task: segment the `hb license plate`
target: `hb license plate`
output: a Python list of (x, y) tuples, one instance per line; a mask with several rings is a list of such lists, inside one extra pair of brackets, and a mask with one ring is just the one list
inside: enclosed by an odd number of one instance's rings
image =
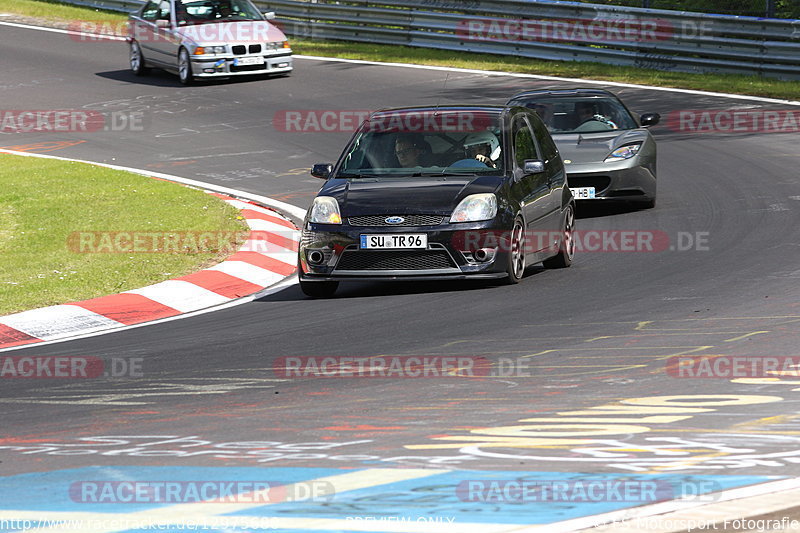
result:
[(576, 188), (570, 188), (571, 191), (575, 199), (591, 199), (595, 198), (595, 187), (578, 187)]

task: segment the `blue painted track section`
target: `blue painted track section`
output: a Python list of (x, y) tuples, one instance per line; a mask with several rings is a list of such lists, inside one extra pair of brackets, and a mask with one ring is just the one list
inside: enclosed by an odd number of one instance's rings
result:
[[(361, 523), (357, 531), (365, 532), (367, 520), (421, 521), (451, 523), (527, 525), (546, 524), (629, 508), (688, 495), (698, 495), (775, 480), (773, 476), (592, 473), (489, 471), (432, 471), (432, 475), (411, 480), (381, 482), (380, 477), (369, 487), (338, 492), (326, 498), (261, 505), (256, 502), (244, 509), (226, 512), (224, 503), (212, 511), (216, 517), (274, 517), (292, 519), (335, 519), (339, 528), (312, 530), (317, 531), (351, 531), (346, 524)], [(191, 484), (205, 481), (226, 482), (265, 482), (273, 486), (305, 482), (370, 469), (215, 467), (121, 467), (90, 467), (41, 473), (31, 473), (0, 478), (0, 512), (7, 518), (15, 512), (33, 512), (94, 513), (119, 516), (186, 503), (182, 501), (165, 503), (85, 503), (76, 496), (75, 486), (80, 483), (135, 482), (142, 484), (166, 481), (176, 481)], [(643, 484), (648, 482), (657, 484), (657, 501), (650, 498), (590, 501), (576, 496), (584, 493), (573, 489), (589, 484)], [(516, 500), (497, 492), (466, 492), (465, 487), (514, 487), (522, 482), (542, 486), (558, 483), (573, 490), (566, 493), (570, 497), (557, 500), (536, 501), (542, 494), (533, 492)], [(252, 528), (222, 527), (202, 530), (222, 533), (258, 531)], [(18, 532), (7, 523), (0, 530), (4, 533)], [(125, 533), (151, 532), (155, 529), (128, 529)], [(269, 531), (312, 531), (308, 529), (278, 529)], [(176, 523), (174, 531), (188, 531)]]

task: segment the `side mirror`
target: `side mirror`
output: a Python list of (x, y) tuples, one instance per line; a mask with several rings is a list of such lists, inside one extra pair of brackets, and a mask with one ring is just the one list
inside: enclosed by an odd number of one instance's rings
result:
[(154, 22), (156, 22), (156, 27), (162, 29), (169, 29), (170, 27), (170, 21), (168, 20), (162, 19), (158, 19)]
[(314, 164), (311, 170), (311, 176), (322, 179), (328, 179), (333, 169), (333, 165), (329, 163), (322, 163), (318, 164)]
[(265, 12), (263, 13), (267, 21), (268, 20), (274, 20), (276, 16), (275, 12), (271, 11), (267, 12)]
[(523, 171), (525, 175), (536, 174), (541, 173), (545, 171), (545, 163), (541, 160), (525, 160), (524, 162)]
[(652, 126), (658, 124), (660, 121), (660, 114), (656, 113), (647, 113), (640, 116), (640, 122), (642, 126)]

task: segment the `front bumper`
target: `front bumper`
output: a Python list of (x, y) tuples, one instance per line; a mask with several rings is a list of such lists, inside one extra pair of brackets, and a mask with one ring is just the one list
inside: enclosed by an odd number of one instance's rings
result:
[[(283, 53), (265, 55), (257, 54), (245, 56), (191, 56), (193, 76), (200, 78), (229, 77), (233, 76), (273, 74), (288, 72), (293, 70), (292, 52), (281, 52)], [(264, 59), (264, 64), (248, 65), (236, 65), (240, 60), (254, 57)]]
[[(479, 278), (492, 279), (506, 276), (506, 268), (509, 245), (506, 238), (511, 234), (494, 220), (474, 223), (448, 224), (445, 217), (443, 223), (435, 226), (371, 227), (354, 227), (346, 223), (341, 225), (307, 224), (302, 234), (299, 250), (299, 274), (302, 281), (383, 280), (430, 280)], [(361, 235), (374, 235), (379, 234), (427, 234), (427, 247), (423, 249), (360, 249)], [(480, 249), (491, 250), (488, 258), (478, 261), (474, 252)]]
[(567, 167), (569, 188), (586, 187), (595, 187), (595, 199), (579, 199), (579, 201), (608, 200), (643, 201), (654, 200), (656, 196), (657, 185), (655, 176), (649, 167), (641, 166), (633, 166), (621, 168), (615, 168), (609, 164), (605, 167), (598, 165), (572, 165)]

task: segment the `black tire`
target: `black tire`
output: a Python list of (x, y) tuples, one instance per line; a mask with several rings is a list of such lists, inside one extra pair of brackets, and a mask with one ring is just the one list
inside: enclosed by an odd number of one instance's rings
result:
[(191, 62), (188, 51), (184, 48), (181, 48), (178, 55), (178, 73), (181, 84), (188, 86), (191, 85), (194, 80), (194, 75), (193, 77)]
[(552, 257), (547, 259), (542, 262), (543, 266), (548, 269), (565, 268), (571, 265), (574, 257), (575, 249), (575, 243), (573, 234), (575, 226), (575, 220), (574, 205), (569, 205), (565, 214), (565, 220), (562, 232), (562, 237), (559, 243), (558, 254)]
[(331, 281), (309, 282), (300, 280), (300, 286), (303, 293), (307, 296), (314, 298), (329, 298), (333, 296), (338, 288), (340, 282), (336, 281)]
[(509, 246), (506, 269), (507, 277), (503, 280), (505, 285), (511, 285), (519, 283), (524, 274), (525, 268), (525, 245), (524, 241), (525, 235), (523, 219), (519, 216), (515, 219), (514, 224), (509, 240)]
[(150, 69), (146, 66), (146, 62), (142, 52), (141, 47), (137, 41), (131, 41), (130, 48), (129, 58), (131, 71), (137, 76), (142, 76), (148, 73)]

